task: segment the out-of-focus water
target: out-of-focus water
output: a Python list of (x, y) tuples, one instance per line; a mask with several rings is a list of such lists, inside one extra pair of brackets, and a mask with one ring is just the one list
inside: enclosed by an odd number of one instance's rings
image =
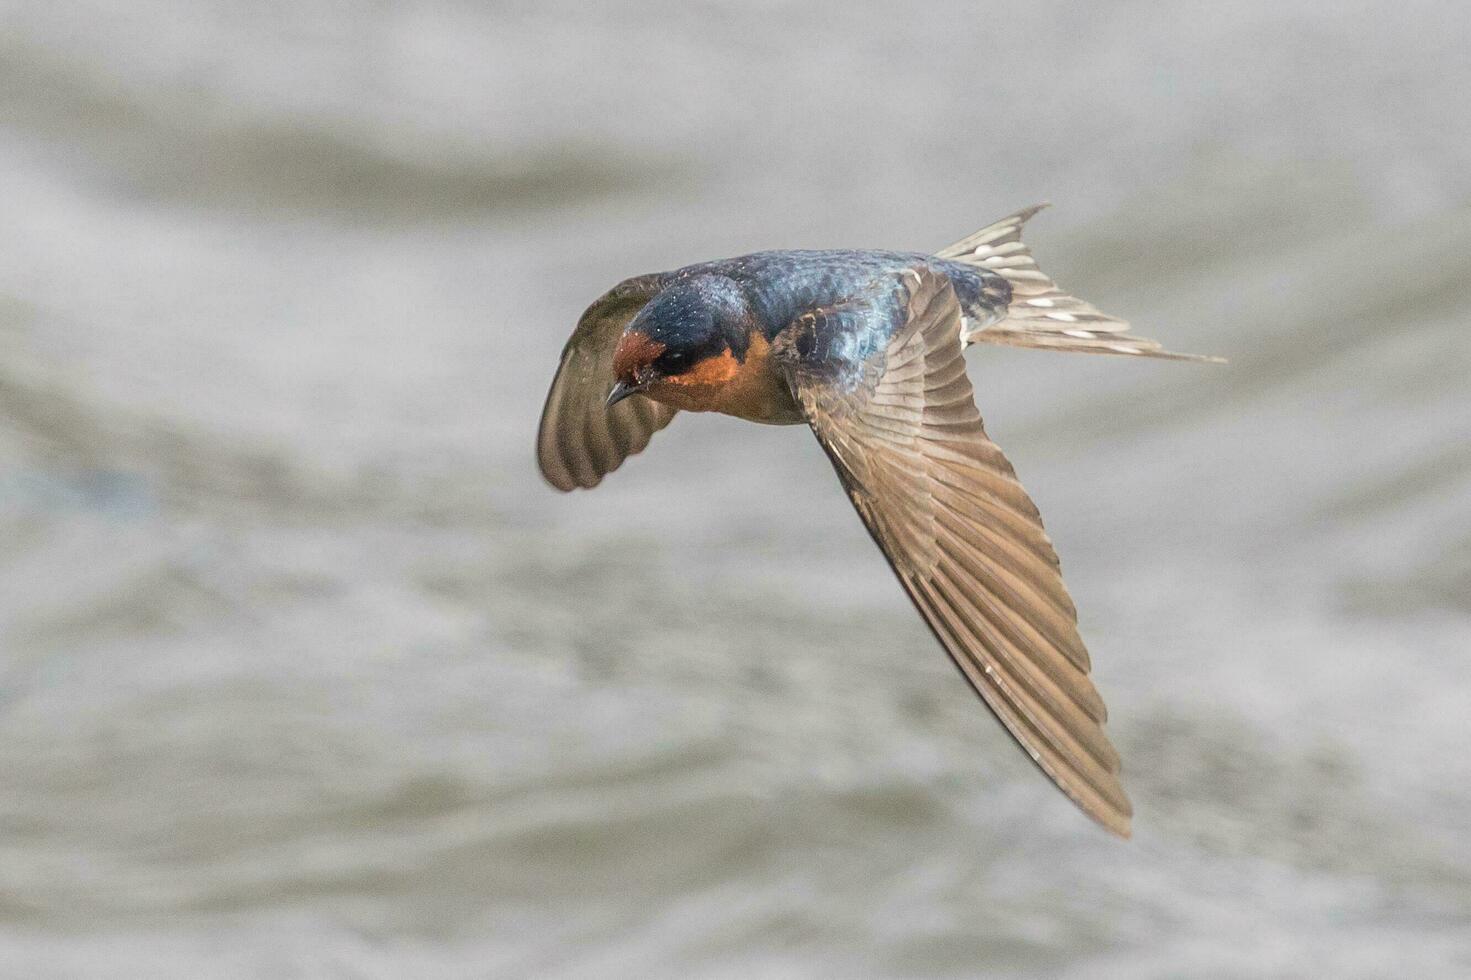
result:
[[(0, 976), (202, 977), (1471, 976), (1471, 125), (1471, 8), (1442, 3), (796, 5), (148, 1), (84, 2), (0, 4)], [(971, 357), (981, 410), (1041, 506), (1065, 563), (1138, 812), (1134, 842), (1116, 843), (1079, 816), (1014, 749), (917, 621), (806, 432), (684, 416), (595, 494), (555, 495), (532, 470), (531, 434), (559, 348), (584, 304), (623, 276), (766, 246), (935, 248), (1039, 198), (1056, 201), (1028, 236), (1062, 283), (1176, 348), (1229, 355), (1227, 370), (986, 348)]]

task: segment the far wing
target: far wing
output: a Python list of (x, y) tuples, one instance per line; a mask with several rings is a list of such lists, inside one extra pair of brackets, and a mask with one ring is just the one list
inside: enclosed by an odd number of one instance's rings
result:
[(563, 351), (559, 368), (550, 388), (540, 422), (537, 445), (538, 462), (544, 478), (557, 489), (590, 488), (647, 445), (653, 433), (667, 425), (677, 411), (638, 394), (605, 409), (605, 402), (613, 386), (612, 356), (624, 327), (661, 287), (660, 276), (652, 275), (627, 279), (599, 298), (585, 311)]

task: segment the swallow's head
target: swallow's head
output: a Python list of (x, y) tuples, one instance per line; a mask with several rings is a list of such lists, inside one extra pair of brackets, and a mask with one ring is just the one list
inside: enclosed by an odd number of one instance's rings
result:
[(685, 408), (700, 408), (700, 401), (736, 377), (746, 350), (752, 316), (743, 293), (735, 282), (725, 277), (703, 276), (665, 288), (632, 319), (621, 336), (613, 358), (615, 384), (608, 398), (609, 406), (637, 392)]

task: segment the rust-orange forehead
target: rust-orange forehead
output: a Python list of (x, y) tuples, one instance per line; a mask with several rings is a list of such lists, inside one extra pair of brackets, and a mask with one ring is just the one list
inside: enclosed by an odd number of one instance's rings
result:
[(666, 349), (666, 345), (652, 339), (642, 332), (630, 331), (622, 335), (613, 357), (613, 368), (616, 379), (632, 381), (639, 369), (647, 366), (657, 359)]

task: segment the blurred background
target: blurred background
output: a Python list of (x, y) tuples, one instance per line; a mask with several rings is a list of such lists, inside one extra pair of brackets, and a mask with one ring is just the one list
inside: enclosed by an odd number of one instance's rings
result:
[[(1443, 3), (1024, 4), (556, 3), (9, 0), (0, 18), (0, 975), (200, 977), (1437, 976), (1471, 975), (1471, 675), (1471, 125), (1471, 8)], [(1065, 564), (1137, 810), (1135, 841), (1117, 843), (1084, 819), (1014, 748), (919, 623), (807, 432), (686, 415), (594, 494), (557, 495), (534, 472), (532, 433), (560, 348), (585, 305), (624, 276), (767, 247), (938, 248), (1019, 207), (1049, 199), (1027, 237), (1059, 282), (1176, 349), (1228, 355), (1228, 369), (986, 348), (970, 355), (980, 409), (1041, 507)]]

